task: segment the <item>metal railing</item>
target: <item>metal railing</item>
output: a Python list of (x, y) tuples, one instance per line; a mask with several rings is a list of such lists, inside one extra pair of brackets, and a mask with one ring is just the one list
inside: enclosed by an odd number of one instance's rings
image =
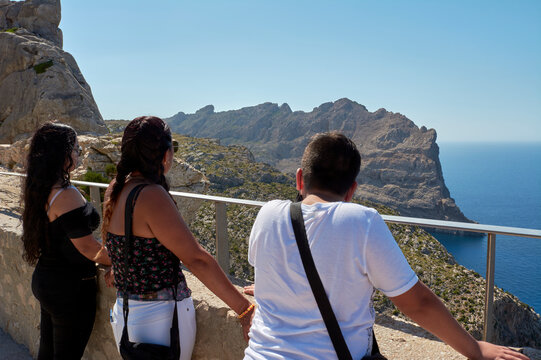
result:
[[(483, 340), (490, 340), (492, 335), (495, 259), (495, 253), (496, 235), (508, 235), (541, 239), (541, 230), (498, 226), (417, 218), (387, 215), (381, 215), (386, 223), (418, 226), (439, 229), (484, 233), (488, 235), (487, 250), (486, 279)], [(226, 204), (236, 204), (254, 207), (262, 207), (265, 202), (199, 194), (182, 192), (170, 191), (172, 196), (202, 200), (215, 202), (216, 236), (216, 261), (227, 274), (230, 268), (229, 247), (229, 241), (227, 233), (227, 223)], [(89, 186), (91, 202), (101, 214), (101, 205), (100, 188), (106, 188), (108, 184), (71, 180), (73, 184), (85, 186)], [(0, 172), (0, 175), (20, 176), (24, 177), (24, 174), (5, 172)]]

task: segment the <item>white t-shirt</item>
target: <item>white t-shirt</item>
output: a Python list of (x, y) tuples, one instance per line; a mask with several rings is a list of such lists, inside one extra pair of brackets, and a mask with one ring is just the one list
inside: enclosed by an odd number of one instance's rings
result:
[[(375, 316), (371, 298), (376, 287), (389, 297), (401, 295), (415, 285), (418, 279), (406, 260), (384, 221), (376, 210), (352, 203), (334, 202), (302, 206), (308, 240), (315, 264), (353, 359), (359, 359), (371, 350), (371, 334)], [(250, 237), (248, 260), (255, 268), (255, 298), (257, 306), (250, 332), (249, 346), (245, 351), (245, 359), (337, 359), (336, 354), (305, 274), (290, 219), (290, 201), (274, 200), (264, 205), (256, 218)]]

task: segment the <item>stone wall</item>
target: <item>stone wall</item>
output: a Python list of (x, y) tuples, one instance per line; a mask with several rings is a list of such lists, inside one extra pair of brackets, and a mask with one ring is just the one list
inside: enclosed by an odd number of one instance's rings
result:
[[(32, 356), (36, 356), (39, 345), (39, 321), (40, 317), (39, 304), (32, 294), (31, 287), (31, 279), (33, 268), (22, 261), (21, 228), (19, 219), (16, 214), (0, 211), (0, 305), (0, 327), (12, 336), (15, 341), (27, 346)], [(197, 338), (192, 359), (241, 359), (246, 345), (236, 315), (189, 272), (186, 273), (188, 284), (192, 290), (197, 321)], [(94, 329), (83, 359), (92, 360), (116, 360), (120, 358), (115, 345), (112, 331), (109, 322), (109, 310), (115, 300), (115, 290), (105, 286), (101, 272), (99, 278), (98, 307)]]
[(30, 288), (31, 284), (32, 268), (21, 259), (22, 249), (20, 238), (21, 231), (19, 219), (12, 215), (1, 213), (0, 218), (1, 227), (0, 232), (0, 304), (0, 326), (18, 342), (27, 346), (35, 356), (38, 347), (39, 335), (38, 327), (40, 315), (39, 304), (33, 296)]

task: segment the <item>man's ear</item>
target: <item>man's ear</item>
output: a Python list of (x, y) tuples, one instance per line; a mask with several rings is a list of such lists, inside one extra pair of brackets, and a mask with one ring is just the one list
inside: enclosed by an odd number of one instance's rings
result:
[(348, 190), (347, 192), (344, 200), (347, 202), (350, 202), (356, 190), (358, 185), (356, 181), (354, 181), (354, 182)]
[(302, 177), (302, 169), (300, 168), (298, 168), (296, 172), (296, 188), (299, 192), (303, 190), (304, 186), (303, 180)]

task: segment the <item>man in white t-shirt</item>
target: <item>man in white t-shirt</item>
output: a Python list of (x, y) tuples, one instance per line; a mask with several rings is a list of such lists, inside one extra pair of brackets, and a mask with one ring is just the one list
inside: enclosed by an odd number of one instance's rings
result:
[[(302, 211), (310, 248), (316, 267), (353, 359), (359, 359), (371, 353), (372, 341), (372, 329), (375, 317), (372, 301), (373, 289), (379, 289), (405, 314), (470, 359), (494, 359), (503, 354), (509, 359), (529, 359), (507, 348), (477, 341), (454, 320), (441, 301), (420, 281), (410, 267), (386, 225), (377, 211), (357, 204), (349, 203), (357, 187), (355, 180), (360, 170), (360, 155), (354, 143), (342, 134), (334, 132), (314, 136), (304, 152), (301, 165), (296, 174), (297, 188), (302, 198)], [(257, 305), (251, 328), (249, 345), (245, 352), (245, 359), (337, 359), (336, 354), (303, 268), (290, 218), (290, 201), (274, 200), (264, 205), (257, 216), (250, 238), (248, 259), (255, 269), (255, 298)]]

